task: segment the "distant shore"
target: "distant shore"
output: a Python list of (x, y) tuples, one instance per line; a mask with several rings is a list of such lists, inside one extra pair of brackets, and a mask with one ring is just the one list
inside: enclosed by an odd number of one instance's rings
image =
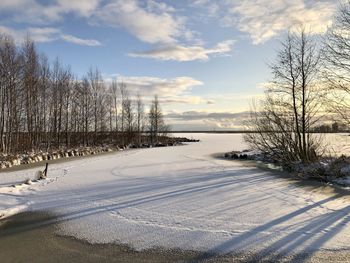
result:
[[(256, 131), (238, 130), (206, 130), (190, 131), (192, 130), (186, 131), (181, 130), (177, 131), (171, 131), (171, 133), (207, 133), (216, 134), (214, 133), (221, 134), (237, 134), (252, 133), (256, 133)], [(345, 134), (349, 133), (350, 136), (350, 131), (329, 132), (318, 132), (314, 131), (316, 132), (311, 132), (309, 133), (322, 134)]]

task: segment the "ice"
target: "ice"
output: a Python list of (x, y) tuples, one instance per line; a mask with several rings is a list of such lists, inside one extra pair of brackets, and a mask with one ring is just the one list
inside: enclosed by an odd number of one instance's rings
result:
[[(175, 248), (224, 253), (242, 251), (252, 251), (262, 253), (273, 251), (278, 253), (305, 252), (321, 249), (350, 249), (350, 202), (348, 196), (335, 192), (323, 192), (318, 185), (305, 187), (278, 176), (273, 172), (262, 170), (244, 163), (215, 158), (212, 154), (246, 149), (240, 134), (193, 134), (185, 136), (201, 139), (200, 143), (190, 143), (184, 146), (131, 150), (64, 163), (50, 165), (47, 180), (27, 186), (10, 193), (3, 186), (0, 196), (0, 208), (19, 207), (23, 209), (53, 211), (58, 217), (60, 234), (72, 236), (94, 243), (119, 243), (128, 244), (138, 250), (155, 247)], [(12, 178), (22, 178), (38, 169), (0, 174), (8, 183)]]

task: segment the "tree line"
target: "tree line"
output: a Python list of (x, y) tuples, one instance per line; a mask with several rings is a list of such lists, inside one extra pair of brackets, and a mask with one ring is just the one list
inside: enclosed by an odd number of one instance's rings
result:
[(257, 132), (245, 134), (245, 139), (253, 149), (263, 152), (272, 159), (283, 164), (292, 164), (297, 162), (310, 163), (318, 160), (325, 150), (322, 144), (322, 138), (318, 135), (313, 133), (323, 121), (325, 116), (333, 115), (336, 121), (342, 125), (350, 125), (350, 14), (350, 1), (341, 4), (337, 13), (334, 18), (333, 24), (322, 39), (309, 33), (302, 27), (297, 31), (289, 32), (277, 53), (275, 60), (269, 65), (273, 77), (269, 83), (262, 100), (253, 103), (250, 119), (247, 124), (248, 128)]
[(16, 44), (10, 35), (1, 34), (0, 40), (0, 152), (7, 153), (15, 153), (24, 151), (57, 149), (61, 147), (90, 146), (107, 144), (126, 145), (131, 144), (140, 145), (144, 143), (157, 143), (167, 134), (169, 127), (165, 125), (159, 101), (156, 95), (151, 103), (149, 112), (145, 113), (145, 105), (140, 94), (135, 95), (130, 93), (125, 83), (114, 80), (109, 84), (104, 81), (98, 69), (91, 67), (82, 79), (76, 78), (69, 66), (63, 66), (57, 58), (52, 64), (45, 55), (38, 52), (34, 42), (28, 36), (20, 47)]

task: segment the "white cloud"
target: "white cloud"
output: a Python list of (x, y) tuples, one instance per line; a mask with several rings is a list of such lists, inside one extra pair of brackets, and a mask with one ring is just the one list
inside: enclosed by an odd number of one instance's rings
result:
[(176, 10), (163, 2), (152, 0), (142, 1), (144, 0), (109, 0), (105, 1), (99, 0), (86, 0), (82, 1), (72, 0), (56, 0), (43, 4), (36, 0), (2, 0), (0, 3), (0, 14), (6, 15), (6, 20), (10, 21), (23, 22), (34, 25), (49, 25), (60, 21), (64, 19), (65, 15), (70, 14), (80, 17), (86, 18), (89, 23), (96, 23), (108, 26), (122, 28), (142, 41), (149, 43), (173, 43), (182, 38), (187, 40), (192, 38), (194, 33), (185, 26), (186, 18), (176, 15)]
[[(145, 1), (147, 2), (132, 0), (125, 1), (123, 0), (116, 0), (105, 5), (96, 12), (95, 13), (95, 17), (99, 22), (112, 27), (120, 27), (125, 29), (130, 33), (142, 41), (149, 43), (171, 43), (176, 42), (177, 38), (182, 37), (190, 36), (190, 33), (185, 28), (185, 20), (181, 17), (177, 17), (173, 14), (172, 9), (163, 3), (163, 5), (154, 1)], [(142, 2), (145, 6), (140, 6)]]
[(190, 77), (180, 77), (169, 79), (164, 79), (160, 78), (143, 76), (143, 77), (122, 76), (118, 76), (118, 81), (124, 83), (130, 91), (134, 94), (139, 93), (144, 96), (152, 96), (157, 94), (164, 99), (170, 99), (182, 95), (191, 90), (192, 87), (203, 85), (201, 81), (194, 79)]
[(191, 95), (192, 88), (204, 85), (204, 83), (199, 80), (185, 76), (167, 79), (163, 78), (144, 76), (124, 76), (116, 74), (113, 74), (108, 76), (104, 76), (104, 82), (110, 83), (116, 79), (119, 84), (123, 83), (127, 89), (130, 96), (134, 97), (139, 94), (147, 101), (152, 100), (154, 95), (158, 95), (160, 102), (167, 106), (174, 104), (189, 104), (196, 105), (200, 104), (207, 105), (215, 104), (214, 100), (197, 96)]
[(204, 0), (195, 0), (190, 3), (195, 7), (199, 7), (205, 10), (207, 15), (212, 16), (213, 16), (217, 15), (220, 9), (220, 5), (219, 5), (218, 1)]
[(162, 60), (190, 61), (197, 60), (208, 60), (211, 55), (224, 55), (229, 53), (232, 49), (234, 42), (233, 40), (229, 40), (218, 43), (214, 48), (205, 48), (201, 46), (188, 46), (176, 45), (163, 47), (143, 52), (138, 52), (130, 53), (129, 55), (134, 57), (138, 57), (151, 58)]
[(178, 112), (172, 111), (165, 115), (168, 123), (170, 123), (175, 130), (187, 129), (202, 130), (211, 130), (215, 129), (222, 130), (233, 130), (237, 129), (242, 130), (244, 129), (244, 123), (250, 118), (250, 114), (248, 111), (235, 113), (225, 111), (225, 112), (198, 111), (192, 111)]
[(63, 34), (60, 29), (51, 27), (30, 27), (26, 29), (21, 30), (10, 28), (11, 27), (0, 26), (0, 33), (11, 35), (14, 39), (16, 43), (21, 43), (25, 39), (27, 35), (33, 40), (41, 43), (46, 42), (50, 42), (58, 40), (62, 40), (68, 42), (80, 45), (93, 46), (98, 46), (103, 45), (99, 41), (92, 39), (84, 39), (76, 37), (71, 35)]
[(102, 0), (85, 0), (81, 1), (63, 0), (56, 0), (59, 12), (64, 13), (72, 12), (84, 17), (87, 17), (91, 15), (97, 9), (99, 4)]
[(263, 43), (281, 33), (289, 29), (293, 30), (301, 25), (306, 27), (311, 33), (320, 34), (324, 33), (332, 22), (332, 17), (334, 13), (336, 5), (336, 1), (314, 1), (296, 0), (292, 1), (276, 0), (243, 0), (238, 3), (235, 1), (226, 1), (228, 8), (228, 13), (223, 19), (224, 25), (236, 27), (241, 31), (249, 34), (254, 44), (258, 44)]
[(10, 28), (11, 27), (0, 26), (0, 33), (2, 33), (10, 35), (14, 38), (15, 42), (20, 43), (27, 37), (27, 34), (33, 40), (37, 42), (50, 42), (59, 39), (60, 30), (55, 28), (49, 27), (34, 28), (34, 27), (27, 28), (26, 30), (21, 30)]
[(68, 42), (70, 42), (74, 44), (80, 45), (91, 46), (99, 46), (103, 45), (98, 41), (93, 39), (83, 39), (70, 35), (62, 34), (61, 37), (64, 40)]
[(14, 10), (20, 8), (18, 7), (26, 5), (30, 2), (32, 2), (34, 1), (22, 0), (4, 0), (0, 1), (0, 9), (4, 11)]
[[(28, 28), (27, 32), (32, 39), (38, 42), (50, 42), (55, 40), (58, 39), (58, 38), (61, 33), (59, 29), (50, 27), (44, 27), (40, 28)], [(27, 33), (24, 31), (20, 31), (24, 34), (23, 35)]]
[(260, 82), (262, 83), (257, 83), (256, 87), (259, 89), (267, 90), (271, 88), (275, 87), (275, 84), (271, 82)]
[[(178, 53), (191, 53), (196, 46), (179, 44), (183, 40), (194, 42), (194, 36), (199, 34), (188, 29), (189, 22), (198, 21), (199, 17), (215, 17), (225, 25), (249, 34), (254, 44), (260, 44), (278, 35), (288, 29), (303, 24), (314, 33), (323, 33), (331, 23), (332, 16), (338, 1), (330, 0), (317, 1), (309, 0), (296, 0), (292, 1), (280, 0), (220, 0), (216, 1), (204, 0), (196, 0), (185, 2), (184, 8), (190, 8), (192, 16), (186, 17), (179, 15), (182, 11), (177, 10), (169, 4), (161, 1), (151, 0), (86, 0), (82, 1), (72, 0), (59, 0), (45, 1), (45, 4), (37, 0), (0, 0), (0, 15), (8, 22), (24, 22), (33, 26), (49, 26), (64, 19), (67, 14), (73, 14), (74, 16), (86, 18), (89, 23), (96, 23), (107, 26), (122, 28), (140, 40), (147, 43), (169, 46), (166, 51), (172, 53), (163, 57), (172, 57), (176, 59), (183, 56)], [(204, 57), (203, 53), (198, 57)], [(158, 50), (150, 50), (154, 52)]]
[(0, 3), (0, 13), (10, 14), (9, 17), (13, 20), (19, 22), (23, 22), (35, 24), (49, 24), (56, 21), (62, 20), (64, 15), (70, 13), (83, 17), (87, 17), (91, 15), (96, 9), (101, 0), (86, 0), (82, 1), (70, 0), (60, 0), (50, 1), (46, 5), (42, 4), (38, 1), (32, 0), (2, 0)]
[(208, 100), (203, 98), (199, 96), (174, 96), (176, 97), (161, 98), (160, 101), (161, 103), (172, 104), (195, 104), (193, 105), (202, 104), (212, 104), (216, 103), (212, 100)]

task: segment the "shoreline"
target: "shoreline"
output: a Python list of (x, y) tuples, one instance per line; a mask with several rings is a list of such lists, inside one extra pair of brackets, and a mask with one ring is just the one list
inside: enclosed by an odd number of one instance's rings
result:
[(235, 162), (240, 164), (245, 167), (255, 167), (255, 168), (270, 172), (274, 176), (278, 178), (282, 178), (289, 181), (291, 184), (308, 189), (317, 193), (322, 194), (330, 195), (331, 194), (339, 194), (350, 202), (350, 189), (340, 185), (333, 183), (328, 183), (318, 180), (310, 178), (303, 178), (299, 177), (292, 173), (286, 171), (269, 168), (268, 165), (263, 164), (256, 162), (258, 161), (250, 160), (229, 159), (222, 156), (226, 153), (215, 153), (210, 156), (217, 159), (224, 160), (230, 162)]
[(148, 149), (160, 147), (173, 147), (186, 145), (185, 143), (181, 142), (173, 145), (160, 146), (146, 147), (132, 147), (124, 149), (116, 149), (110, 148), (109, 147), (110, 151), (103, 151), (92, 154), (83, 155), (79, 155), (64, 157), (48, 160), (43, 160), (26, 164), (12, 165), (14, 166), (4, 168), (0, 168), (0, 176), (1, 178), (1, 173), (3, 173), (19, 171), (30, 169), (38, 167), (45, 166), (46, 163), (51, 164), (62, 163), (67, 162), (84, 159), (87, 158), (92, 158), (98, 156), (102, 156), (120, 153), (127, 151), (144, 149)]
[(11, 167), (0, 169), (0, 176), (1, 178), (1, 173), (13, 172), (31, 169), (33, 168), (46, 166), (45, 165), (46, 163), (51, 164), (64, 163), (83, 159), (96, 157), (99, 156), (109, 155), (124, 152), (124, 151), (135, 150), (133, 149), (127, 149), (122, 151), (120, 150), (114, 150), (107, 152), (100, 152), (100, 153), (81, 156), (75, 156), (58, 158), (58, 159), (47, 160), (43, 160), (38, 162), (34, 162), (29, 164), (25, 164), (15, 165)]

